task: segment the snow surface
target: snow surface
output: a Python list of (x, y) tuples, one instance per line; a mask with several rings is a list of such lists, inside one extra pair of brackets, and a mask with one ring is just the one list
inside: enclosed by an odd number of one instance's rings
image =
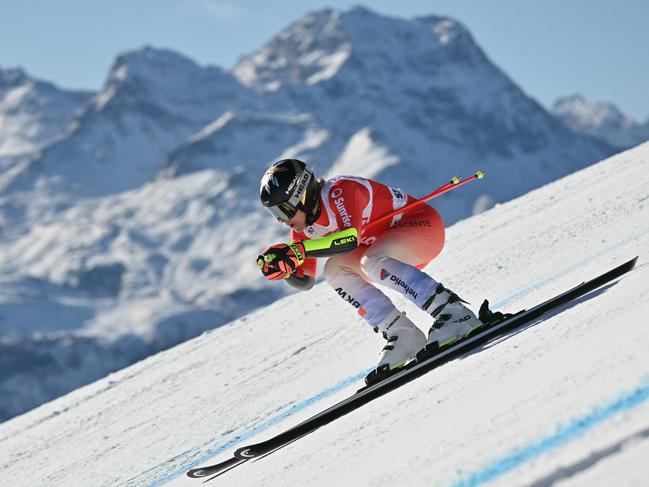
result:
[[(445, 251), (426, 270), (474, 304), (488, 296), (496, 308), (512, 310), (528, 307), (639, 254), (639, 263), (633, 272), (544, 318), (439, 368), (257, 462), (250, 462), (213, 481), (213, 485), (259, 486), (330, 485), (394, 486), (399, 485), (454, 486), (496, 485), (637, 486), (649, 484), (649, 362), (646, 317), (649, 313), (649, 144), (644, 144), (451, 227)], [(228, 458), (235, 446), (263, 439), (298, 422), (356, 390), (383, 343), (325, 283), (306, 293), (298, 293), (118, 372), (0, 425), (0, 485), (109, 486), (199, 485), (183, 475), (186, 469)], [(429, 317), (404, 305), (421, 328), (429, 327)]]

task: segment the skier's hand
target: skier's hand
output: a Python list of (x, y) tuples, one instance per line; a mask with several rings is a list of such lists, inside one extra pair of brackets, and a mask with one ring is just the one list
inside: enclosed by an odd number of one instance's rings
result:
[(269, 280), (287, 279), (298, 267), (304, 263), (305, 257), (305, 251), (304, 246), (300, 241), (288, 244), (284, 243), (274, 245), (269, 248), (257, 258), (257, 264), (263, 275)]

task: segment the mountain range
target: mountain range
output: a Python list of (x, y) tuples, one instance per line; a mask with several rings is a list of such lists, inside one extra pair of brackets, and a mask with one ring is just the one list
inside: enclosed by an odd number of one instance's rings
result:
[(287, 293), (289, 288), (264, 282), (254, 264), (256, 255), (268, 245), (286, 238), (286, 233), (258, 207), (258, 179), (273, 160), (296, 156), (310, 162), (321, 176), (346, 173), (372, 177), (421, 196), (456, 175), (466, 176), (483, 169), (488, 175), (484, 181), (434, 201), (448, 224), (520, 195), (614, 153), (621, 147), (598, 134), (581, 131), (541, 107), (492, 62), (464, 26), (452, 19), (433, 16), (411, 19), (385, 17), (360, 6), (344, 11), (325, 9), (299, 18), (255, 52), (241, 58), (232, 71), (201, 65), (176, 52), (148, 47), (118, 55), (102, 87), (97, 93), (74, 92), (32, 79), (20, 70), (0, 70), (0, 279), (3, 291), (0, 302), (0, 419), (10, 417), (144, 357), (234, 319)]

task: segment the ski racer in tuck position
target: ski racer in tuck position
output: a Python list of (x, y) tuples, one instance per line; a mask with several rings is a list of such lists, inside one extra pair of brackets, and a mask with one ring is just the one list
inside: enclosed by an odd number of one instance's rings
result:
[[(326, 281), (342, 297), (349, 302), (376, 332), (381, 332), (387, 343), (382, 350), (375, 373), (381, 375), (390, 373), (414, 359), (418, 351), (435, 341), (440, 346), (449, 344), (467, 335), (482, 324), (476, 316), (457, 295), (421, 270), (441, 252), (445, 238), (444, 223), (436, 210), (427, 204), (422, 204), (405, 213), (398, 213), (394, 217), (363, 232), (363, 228), (374, 220), (409, 203), (413, 198), (400, 190), (360, 177), (338, 176), (328, 180), (317, 179), (309, 166), (298, 159), (284, 159), (273, 164), (261, 179), (260, 196), (263, 205), (276, 219), (291, 228), (291, 242), (272, 245), (257, 258), (258, 267), (268, 280), (283, 280), (299, 290), (309, 290), (315, 282), (317, 257), (328, 257), (324, 271)], [(399, 292), (434, 318), (427, 336), (375, 285), (382, 285)]]

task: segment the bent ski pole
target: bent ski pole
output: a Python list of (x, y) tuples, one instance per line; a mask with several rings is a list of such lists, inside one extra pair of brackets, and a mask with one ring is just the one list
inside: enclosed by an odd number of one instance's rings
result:
[(380, 217), (376, 220), (370, 223), (362, 229), (361, 234), (374, 226), (382, 223), (389, 218), (394, 217), (395, 215), (407, 212), (429, 200), (477, 179), (483, 179), (485, 175), (482, 171), (478, 171), (475, 175), (463, 180), (461, 178), (457, 177), (452, 178), (449, 182), (438, 188), (429, 194), (408, 204), (403, 207), (388, 213)]

